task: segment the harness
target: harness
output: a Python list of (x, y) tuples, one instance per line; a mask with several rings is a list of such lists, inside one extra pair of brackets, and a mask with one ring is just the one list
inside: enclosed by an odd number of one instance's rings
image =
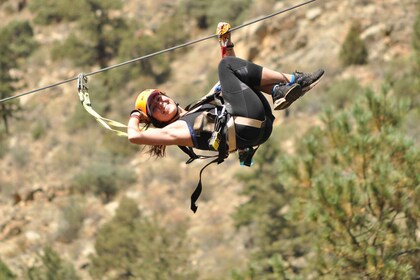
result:
[(195, 119), (193, 130), (198, 133), (204, 130), (212, 132), (211, 137), (208, 142), (209, 150), (219, 152), (216, 156), (197, 155), (192, 147), (177, 146), (190, 157), (185, 164), (189, 164), (197, 159), (202, 159), (215, 158), (208, 163), (200, 170), (198, 183), (194, 191), (191, 196), (191, 210), (195, 213), (199, 207), (195, 204), (202, 191), (202, 174), (205, 168), (214, 163), (220, 164), (233, 152), (238, 151), (239, 155), (240, 164), (249, 167), (253, 164), (252, 159), (258, 147), (249, 146), (244, 149), (237, 149), (235, 125), (242, 125), (254, 127), (260, 129), (260, 134), (257, 138), (261, 139), (266, 121), (263, 121), (245, 117), (238, 116), (234, 116), (230, 113), (229, 105), (224, 102), (222, 95), (220, 84), (219, 83), (214, 86), (211, 92), (196, 102), (191, 104), (186, 107), (187, 115), (197, 111), (205, 104), (213, 104), (216, 108), (214, 113), (206, 111), (202, 113)]

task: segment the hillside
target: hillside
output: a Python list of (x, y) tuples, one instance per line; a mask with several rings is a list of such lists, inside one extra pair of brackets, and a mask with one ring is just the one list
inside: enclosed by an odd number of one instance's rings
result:
[[(127, 141), (107, 133), (89, 117), (78, 119), (88, 123), (86, 129), (70, 129), (79, 120), (72, 117), (79, 103), (75, 81), (43, 92), (26, 96), (20, 99), (23, 112), (20, 118), (10, 122), (11, 133), (7, 138), (7, 152), (0, 160), (0, 257), (17, 275), (22, 275), (26, 268), (39, 263), (38, 255), (48, 243), (73, 264), (84, 279), (91, 279), (86, 268), (89, 264), (89, 255), (93, 253), (95, 238), (99, 228), (113, 217), (122, 196), (127, 196), (135, 200), (145, 215), (156, 216), (161, 225), (188, 222), (188, 237), (194, 250), (191, 256), (191, 265), (200, 271), (201, 279), (227, 279), (230, 269), (244, 267), (249, 253), (244, 245), (248, 232), (236, 231), (231, 216), (236, 207), (249, 198), (238, 195), (243, 188), (234, 175), (247, 170), (239, 166), (236, 155), (232, 155), (222, 166), (210, 166), (203, 175), (204, 191), (200, 199), (198, 212), (193, 215), (189, 209), (189, 197), (196, 184), (203, 162), (184, 165), (186, 158), (177, 148), (170, 148), (166, 158), (158, 161), (141, 152), (138, 148), (129, 146)], [(410, 55), (412, 26), (415, 18), (415, 0), (361, 0), (319, 1), (238, 30), (232, 34), (237, 56), (283, 72), (312, 71), (318, 68), (325, 69), (326, 75), (320, 84), (295, 107), (290, 110), (287, 119), (283, 112), (276, 112), (278, 133), (284, 140), (280, 144), (292, 153), (294, 140), (311, 127), (320, 123), (319, 116), (329, 88), (337, 81), (353, 77), (362, 85), (380, 89), (392, 61), (406, 59)], [(215, 81), (220, 52), (216, 40), (208, 40), (178, 51), (170, 64), (171, 76), (158, 87), (182, 101), (183, 106), (203, 95)], [(24, 86), (20, 92), (37, 88), (76, 76), (79, 72), (95, 71), (99, 66), (76, 67), (68, 60), (52, 60), (51, 55), (52, 45), (65, 39), (73, 27), (72, 23), (61, 22), (50, 26), (34, 25), (34, 36), (40, 47), (12, 74), (22, 79)], [(116, 168), (133, 171), (136, 177), (135, 182), (128, 181), (110, 202), (90, 193), (73, 194), (74, 177), (90, 168), (109, 168), (110, 172), (120, 172)], [(127, 87), (106, 93), (94, 87), (99, 74), (89, 78), (91, 99), (95, 108), (100, 108), (108, 117), (125, 122), (137, 94), (142, 88), (154, 86), (150, 81), (139, 78), (128, 83)], [(130, 18), (142, 18), (146, 33), (171, 13), (181, 1), (144, 1), (126, 0), (121, 13)], [(369, 52), (368, 63), (360, 66), (343, 67), (338, 59), (341, 46), (353, 21), (359, 21), (364, 29), (360, 35), (367, 44)], [(34, 15), (24, 6), (20, 11), (13, 0), (0, 1), (0, 29), (15, 19), (33, 20)], [(253, 1), (251, 20), (294, 5), (299, 2), (288, 0), (284, 1)], [(66, 232), (69, 228), (66, 212), (73, 206), (82, 208), (82, 223), (76, 237), (67, 240)], [(214, 27), (207, 30), (191, 28), (192, 40), (212, 34)], [(101, 93), (108, 97), (107, 108), (103, 108)], [(124, 74), (124, 67), (114, 71)], [(118, 153), (129, 154), (122, 157)], [(41, 136), (35, 137), (38, 130)]]

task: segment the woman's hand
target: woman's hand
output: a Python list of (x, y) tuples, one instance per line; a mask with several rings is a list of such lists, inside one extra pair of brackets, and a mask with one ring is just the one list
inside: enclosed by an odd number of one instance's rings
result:
[(220, 45), (223, 46), (232, 45), (231, 38), (231, 34), (230, 29), (231, 27), (229, 23), (223, 22), (219, 22), (216, 29), (216, 34), (217, 34)]
[(227, 56), (235, 56), (234, 45), (231, 40), (231, 30), (230, 32), (231, 27), (229, 23), (223, 22), (219, 22), (217, 26), (216, 31), (221, 49), (221, 53), (222, 57), (223, 58)]
[(141, 111), (136, 109), (136, 110), (131, 111), (130, 115), (130, 119), (133, 118), (137, 119), (139, 122), (140, 123), (144, 122), (148, 119), (146, 115)]

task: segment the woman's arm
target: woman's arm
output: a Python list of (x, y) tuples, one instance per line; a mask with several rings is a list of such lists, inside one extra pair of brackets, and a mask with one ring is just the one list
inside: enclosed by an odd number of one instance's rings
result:
[(141, 145), (174, 145), (189, 146), (193, 146), (191, 137), (190, 132), (186, 123), (182, 121), (177, 121), (161, 129), (157, 128), (150, 129), (142, 131), (139, 127), (141, 116), (135, 117), (132, 115), (128, 123), (128, 128), (127, 132), (130, 143)]
[(140, 120), (132, 116), (128, 123), (128, 127), (127, 131), (128, 137), (128, 141), (133, 144), (142, 145), (154, 145), (152, 146), (161, 145), (170, 145), (191, 146), (193, 145), (190, 132), (186, 123), (182, 121), (177, 121), (163, 128), (155, 128), (149, 129), (142, 131), (139, 128)]

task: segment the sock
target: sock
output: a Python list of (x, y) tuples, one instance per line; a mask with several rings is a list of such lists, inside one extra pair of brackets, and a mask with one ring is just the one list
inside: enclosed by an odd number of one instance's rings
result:
[(273, 86), (271, 93), (272, 96), (274, 96), (275, 92), (279, 85), (280, 84), (277, 84)]
[(290, 80), (290, 82), (286, 85), (291, 85), (295, 83), (295, 75), (293, 74), (290, 75), (292, 76)]

